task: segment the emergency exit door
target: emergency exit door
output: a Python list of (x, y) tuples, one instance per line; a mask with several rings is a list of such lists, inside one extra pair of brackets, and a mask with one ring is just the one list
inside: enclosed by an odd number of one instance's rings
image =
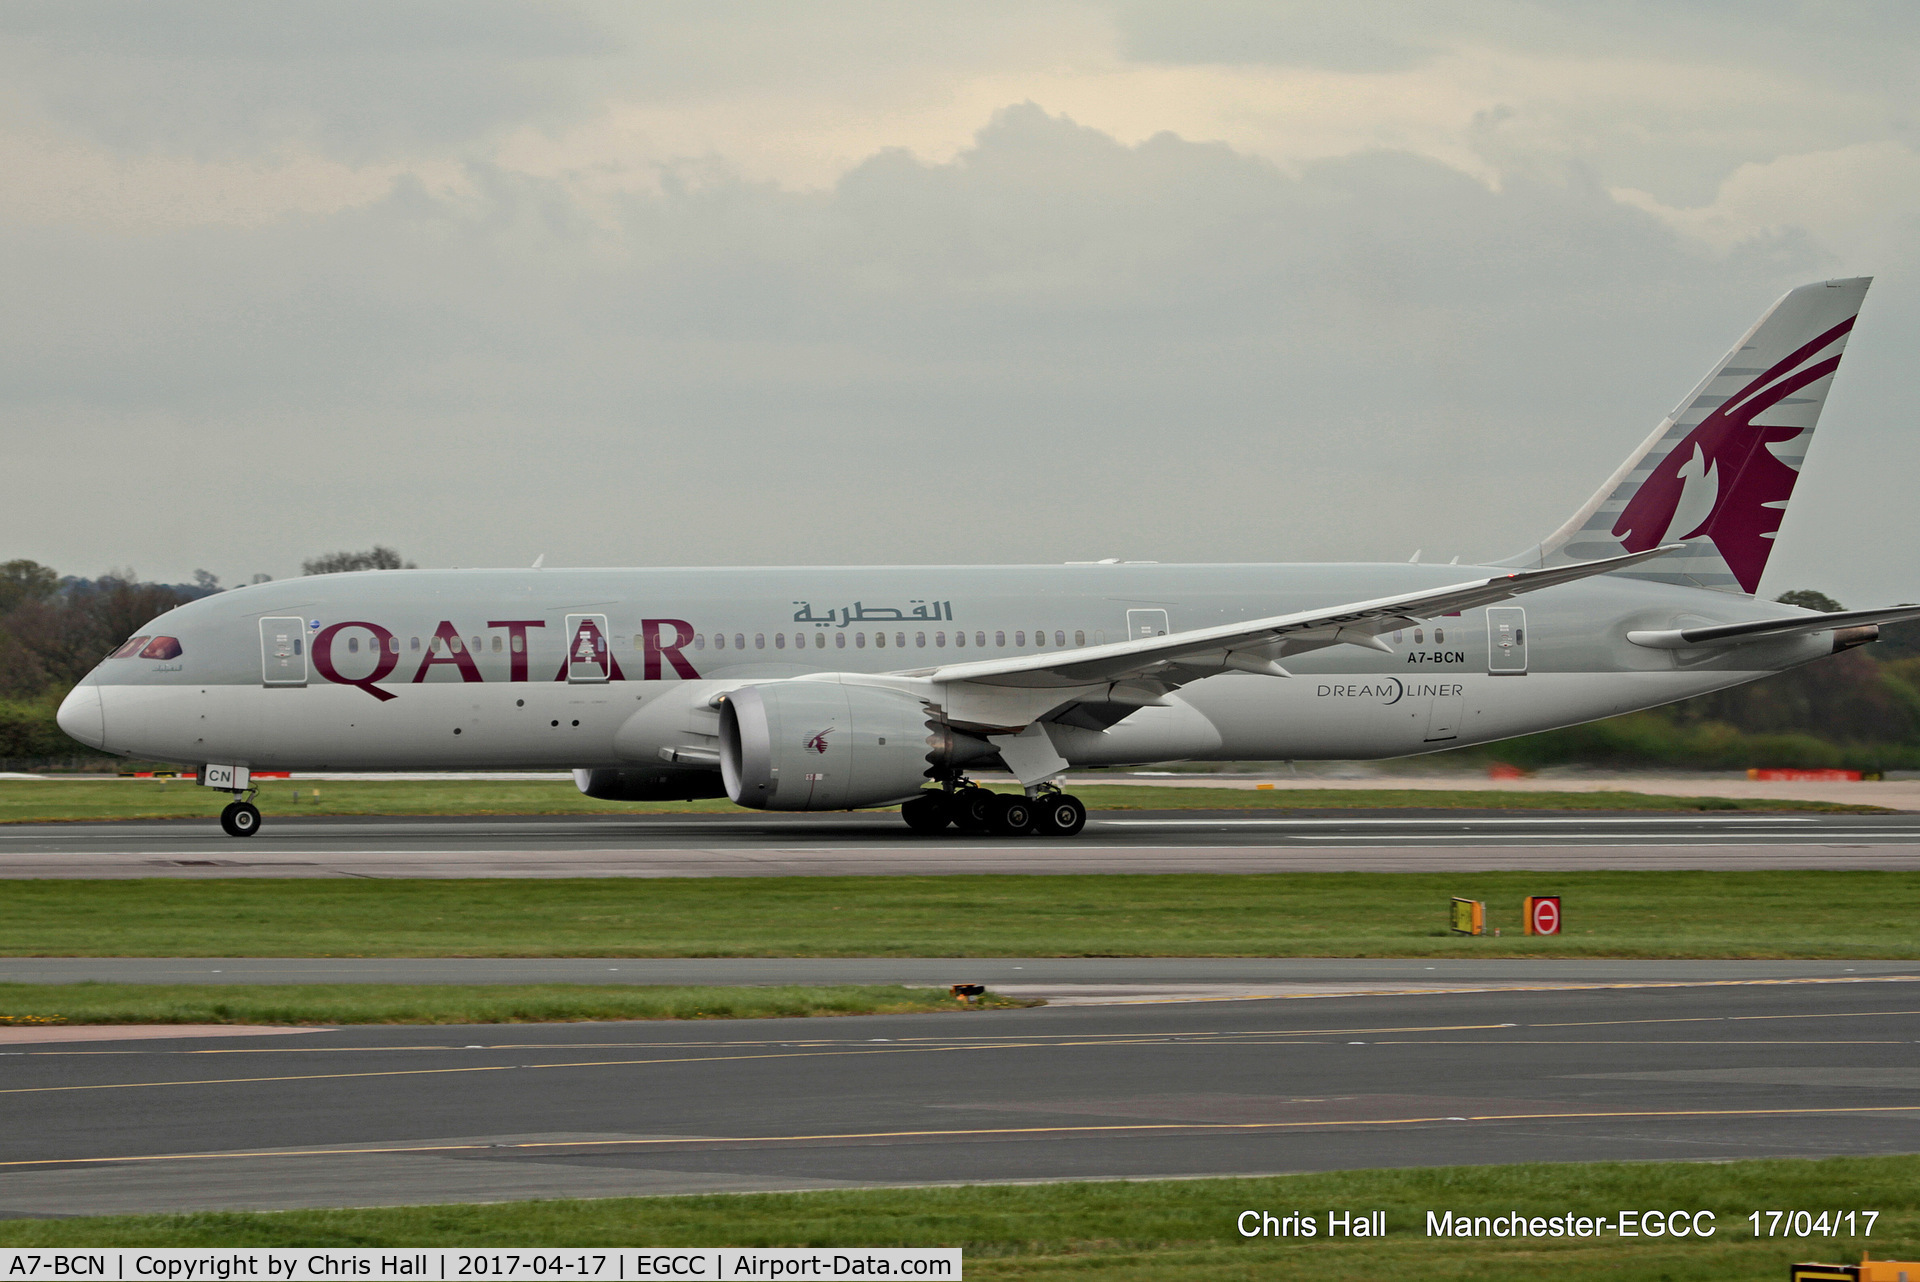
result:
[(259, 621), (264, 686), (304, 686), (307, 682), (306, 624), (304, 619), (296, 617), (263, 617)]
[(1486, 610), (1489, 648), (1488, 673), (1494, 675), (1524, 675), (1528, 669), (1525, 610), (1520, 607), (1490, 607)]
[(610, 679), (611, 666), (606, 615), (568, 615), (567, 679), (569, 683), (604, 683)]
[(1127, 611), (1127, 636), (1129, 640), (1140, 640), (1169, 635), (1169, 613), (1162, 609), (1137, 609)]

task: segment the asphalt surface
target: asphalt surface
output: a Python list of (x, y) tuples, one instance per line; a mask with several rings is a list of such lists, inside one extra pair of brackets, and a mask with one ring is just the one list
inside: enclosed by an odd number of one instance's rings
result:
[(15, 1046), (0, 1056), (0, 1215), (379, 1204), (961, 1182), (1180, 1176), (1537, 1160), (1690, 1159), (1920, 1151), (1920, 982), (1849, 978), (1836, 982), (1758, 982), (1092, 1007), (795, 1021), (348, 1029), (256, 1037)]
[(227, 838), (209, 820), (0, 826), (0, 877), (406, 877), (713, 876), (1137, 872), (1442, 871), (1477, 869), (1603, 869), (1920, 868), (1920, 814), (1387, 812), (1274, 815), (1235, 811), (1101, 812), (1077, 838), (913, 837), (894, 815), (682, 815), (637, 817), (271, 818), (252, 839)]

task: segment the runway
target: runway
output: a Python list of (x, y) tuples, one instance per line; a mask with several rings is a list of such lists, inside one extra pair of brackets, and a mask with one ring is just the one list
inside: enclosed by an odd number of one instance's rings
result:
[(1920, 869), (1920, 814), (1383, 812), (1270, 815), (1236, 811), (1115, 811), (1098, 813), (1077, 838), (913, 837), (893, 814), (709, 815), (423, 818), (271, 818), (255, 838), (226, 838), (210, 820), (0, 826), (0, 877), (695, 877), (720, 876), (1351, 871), (1450, 871), (1514, 869)]
[(1163, 1177), (1467, 1163), (1829, 1155), (1920, 1151), (1920, 982), (1846, 976), (1841, 982), (1698, 984), (1087, 1007), (818, 1020), (349, 1029), (250, 1038), (13, 1046), (0, 1060), (0, 1214), (17, 1216), (1122, 1177)]

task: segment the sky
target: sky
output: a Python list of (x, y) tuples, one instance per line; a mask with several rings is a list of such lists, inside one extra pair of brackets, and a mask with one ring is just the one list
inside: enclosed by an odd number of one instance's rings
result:
[(499, 0), (339, 0), (326, 4), (0, 2), (0, 560), (25, 556), (77, 575), (129, 568), (149, 579), (288, 577), (311, 555), (383, 543), (427, 566), (1016, 562), (1494, 559), (1530, 546), (1573, 511), (1780, 293), (1807, 280), (1876, 276), (1761, 590), (1816, 587), (1856, 607), (1920, 598), (1920, 401), (1911, 372), (1920, 323), (1920, 8), (1899, 0), (1465, 0), (1461, 3), (1097, 2), (517, 4)]

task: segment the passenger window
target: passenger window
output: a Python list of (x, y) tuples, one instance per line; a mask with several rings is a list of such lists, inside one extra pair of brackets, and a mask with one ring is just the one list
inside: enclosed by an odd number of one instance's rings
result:
[(724, 650), (726, 647), (726, 639), (725, 634), (714, 634), (713, 645), (716, 650)]
[[(399, 645), (398, 638), (390, 635), (386, 640), (387, 652), (396, 655), (399, 653)], [(298, 642), (296, 639), (295, 648), (295, 653), (299, 652)]]
[(876, 648), (885, 648), (887, 645), (887, 635), (883, 632), (875, 633), (875, 644)]
[(924, 648), (927, 643), (927, 635), (923, 632), (917, 632), (915, 635), (915, 643), (917, 648)]
[(1443, 628), (1436, 627), (1434, 635), (1435, 644), (1444, 644), (1445, 638)]
[(984, 647), (986, 644), (985, 632), (978, 630), (975, 634), (975, 642), (976, 646)]
[(123, 658), (136, 656), (149, 639), (148, 635), (139, 635), (131, 638), (109, 656), (111, 658)]
[(181, 656), (182, 647), (176, 638), (165, 636), (156, 636), (141, 650), (140, 657), (147, 659), (168, 660)]
[(418, 652), (421, 648), (421, 642), (419, 636), (415, 636), (410, 639), (409, 649), (413, 652)]
[[(303, 653), (303, 639), (297, 636), (293, 640), (293, 653), (297, 656)], [(397, 653), (397, 639), (394, 644)]]
[(1420, 628), (1416, 628), (1413, 633), (1414, 639), (1414, 644), (1419, 645), (1424, 643), (1424, 631)]
[(470, 648), (473, 653), (484, 653), (484, 647), (483, 638), (476, 636), (470, 640)]
[(514, 635), (511, 639), (511, 651), (516, 654), (525, 652), (525, 639), (523, 635)]
[(774, 644), (776, 649), (786, 649), (786, 637), (784, 633), (779, 633), (774, 635)]
[(765, 634), (755, 634), (754, 643), (755, 650), (764, 650), (766, 646)]
[(940, 631), (935, 633), (934, 639), (936, 648), (944, 648), (946, 644), (946, 635), (944, 631)]
[(1022, 630), (1017, 630), (1014, 634), (1014, 646), (1022, 648), (1026, 645), (1026, 633)]
[(465, 648), (461, 638), (456, 636), (448, 639), (450, 651), (455, 654), (463, 653)]
[(502, 638), (496, 634), (492, 639), (491, 646), (491, 651), (497, 654), (502, 652), (503, 646)]
[(1076, 630), (1074, 634), (1074, 642), (1075, 646), (1085, 646), (1085, 634), (1083, 630)]
[(895, 633), (895, 645), (899, 648), (905, 648), (906, 644), (905, 632)]
[(967, 635), (962, 631), (955, 632), (955, 642), (956, 646), (963, 648), (967, 645)]
[(835, 647), (839, 649), (846, 649), (846, 634), (842, 633), (835, 633)]
[(816, 649), (825, 648), (826, 642), (826, 635), (822, 632), (817, 632), (814, 636), (814, 644)]
[(1054, 634), (1054, 644), (1059, 647), (1064, 647), (1066, 643), (1064, 631), (1056, 630)]
[(744, 634), (735, 634), (733, 640), (735, 649), (743, 651), (746, 647)]
[(349, 653), (357, 653), (359, 650), (359, 639), (357, 636), (349, 637), (347, 647)]
[(866, 635), (863, 632), (855, 634), (855, 648), (865, 648), (866, 644)]
[(996, 631), (995, 636), (995, 643), (996, 647), (1003, 648), (1007, 645), (1005, 631)]
[(1393, 643), (1398, 644), (1403, 641), (1404, 630), (1396, 630), (1393, 634)]

